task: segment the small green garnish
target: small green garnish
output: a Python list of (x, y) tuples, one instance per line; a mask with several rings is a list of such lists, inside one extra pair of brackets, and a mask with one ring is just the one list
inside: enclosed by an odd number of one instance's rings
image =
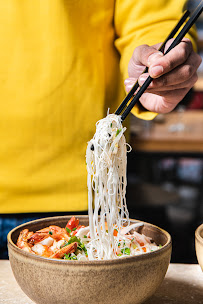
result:
[(121, 131), (121, 129), (117, 129), (116, 136), (118, 136), (118, 135)]
[(125, 255), (130, 255), (130, 248), (126, 247), (122, 249), (121, 248), (121, 253), (123, 253)]
[(72, 255), (70, 254), (65, 254), (64, 257), (66, 260), (77, 260), (77, 256), (73, 254)]
[(76, 227), (71, 230), (74, 231), (78, 228)]
[(159, 246), (159, 248), (162, 248), (163, 247), (160, 243)]
[(112, 122), (110, 125), (111, 129), (112, 127)]
[(53, 235), (53, 232), (51, 231), (48, 232), (50, 233), (48, 234)]
[(68, 242), (67, 245), (71, 244), (72, 243), (76, 242), (78, 243), (77, 250), (78, 248), (81, 252), (82, 250), (86, 253), (84, 254), (87, 254), (87, 250), (85, 246), (80, 240), (81, 239), (75, 236), (72, 236)]
[(119, 242), (118, 245), (119, 246), (122, 244)]
[(122, 254), (120, 253), (116, 256), (122, 256)]
[(66, 230), (68, 233), (70, 235), (72, 231), (67, 227), (66, 226)]
[(84, 234), (84, 238), (87, 238), (86, 234), (85, 236)]

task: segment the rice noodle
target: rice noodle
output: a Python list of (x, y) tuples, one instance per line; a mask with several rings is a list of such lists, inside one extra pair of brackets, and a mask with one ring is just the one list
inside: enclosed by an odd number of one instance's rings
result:
[[(93, 138), (88, 144), (86, 154), (86, 159), (88, 176), (87, 180), (88, 190), (88, 205), (90, 234), (91, 240), (88, 244), (87, 248), (88, 252), (88, 257), (90, 260), (99, 259), (108, 259), (117, 258), (116, 253), (118, 246), (118, 241), (120, 234), (121, 227), (125, 223), (129, 224), (129, 216), (126, 204), (126, 186), (127, 182), (126, 177), (127, 155), (126, 141), (123, 134), (127, 128), (122, 127), (121, 116), (110, 114), (103, 119), (97, 122), (96, 127), (96, 132)], [(118, 231), (118, 238), (115, 238), (113, 234), (116, 227)], [(108, 228), (105, 227), (105, 220), (107, 223)]]

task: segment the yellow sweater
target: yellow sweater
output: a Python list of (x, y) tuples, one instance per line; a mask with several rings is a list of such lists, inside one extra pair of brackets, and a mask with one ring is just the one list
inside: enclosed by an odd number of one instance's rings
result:
[[(132, 0), (17, 0), (0, 0), (0, 144), (0, 213), (67, 211), (87, 210), (87, 197), (85, 152), (87, 143), (92, 137), (95, 131), (95, 122), (106, 115), (108, 106), (113, 112), (124, 96), (123, 80), (127, 75), (128, 62), (135, 47), (143, 43), (152, 44), (163, 41), (166, 36), (180, 16), (185, 0)], [(147, 112), (143, 115), (135, 109), (135, 114), (146, 119), (152, 118), (155, 114)]]

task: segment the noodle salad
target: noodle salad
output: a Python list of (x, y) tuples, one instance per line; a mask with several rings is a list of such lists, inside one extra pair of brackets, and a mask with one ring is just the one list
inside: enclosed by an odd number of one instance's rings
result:
[[(22, 230), (17, 241), (17, 246), (27, 252), (45, 257), (58, 259), (73, 260), (78, 260), (82, 261), (89, 260), (94, 260), (97, 255), (97, 249), (92, 250), (92, 242), (90, 234), (90, 227), (79, 225), (79, 220), (73, 216), (68, 222), (65, 228), (53, 225), (37, 231), (35, 233), (26, 229)], [(129, 226), (123, 227), (120, 230), (120, 234), (118, 234), (118, 229), (114, 227), (113, 236), (114, 241), (117, 245), (117, 249), (114, 253), (115, 258), (121, 258), (127, 256), (132, 256), (157, 250), (159, 247), (148, 237), (135, 231), (136, 228), (143, 226), (143, 223), (136, 223)], [(105, 234), (108, 239), (107, 221), (105, 222)]]
[(74, 217), (70, 219), (65, 228), (54, 226), (49, 226), (34, 233), (24, 229), (20, 234), (17, 242), (17, 246), (26, 251), (46, 257), (73, 260), (105, 260), (118, 258), (126, 256), (132, 256), (156, 250), (159, 248), (150, 238), (136, 231), (136, 227), (143, 226), (142, 222), (130, 225), (129, 216), (126, 203), (126, 185), (127, 147), (131, 148), (126, 142), (124, 135), (126, 128), (122, 127), (121, 116), (111, 114), (96, 123), (96, 132), (93, 138), (89, 141), (86, 152), (88, 199), (89, 227), (79, 226), (79, 220)]

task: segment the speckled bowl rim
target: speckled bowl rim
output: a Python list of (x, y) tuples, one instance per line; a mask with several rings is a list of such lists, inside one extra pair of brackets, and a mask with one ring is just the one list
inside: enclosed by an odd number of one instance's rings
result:
[(61, 219), (65, 217), (71, 218), (73, 216), (80, 218), (88, 219), (88, 215), (67, 215), (61, 216), (49, 217), (33, 220), (17, 226), (8, 233), (7, 238), (8, 243), (12, 248), (13, 250), (25, 257), (32, 259), (54, 264), (60, 264), (65, 263), (65, 265), (80, 265), (78, 266), (85, 265), (83, 266), (94, 265), (96, 266), (101, 265), (109, 265), (122, 264), (131, 263), (136, 260), (138, 261), (147, 259), (151, 256), (159, 256), (165, 251), (172, 247), (172, 241), (171, 236), (168, 232), (161, 228), (155, 225), (142, 221), (134, 219), (130, 219), (130, 221), (135, 222), (141, 222), (147, 225), (155, 228), (162, 232), (167, 238), (167, 243), (157, 250), (152, 252), (144, 253), (140, 255), (123, 257), (124, 258), (105, 260), (83, 261), (65, 260), (50, 258), (34, 255), (19, 248), (14, 243), (11, 238), (12, 235), (17, 229), (22, 228), (22, 229), (26, 226), (38, 222)]
[(203, 246), (203, 236), (202, 238), (200, 234), (203, 230), (203, 224), (202, 224), (196, 229), (195, 234), (196, 240), (198, 240)]

